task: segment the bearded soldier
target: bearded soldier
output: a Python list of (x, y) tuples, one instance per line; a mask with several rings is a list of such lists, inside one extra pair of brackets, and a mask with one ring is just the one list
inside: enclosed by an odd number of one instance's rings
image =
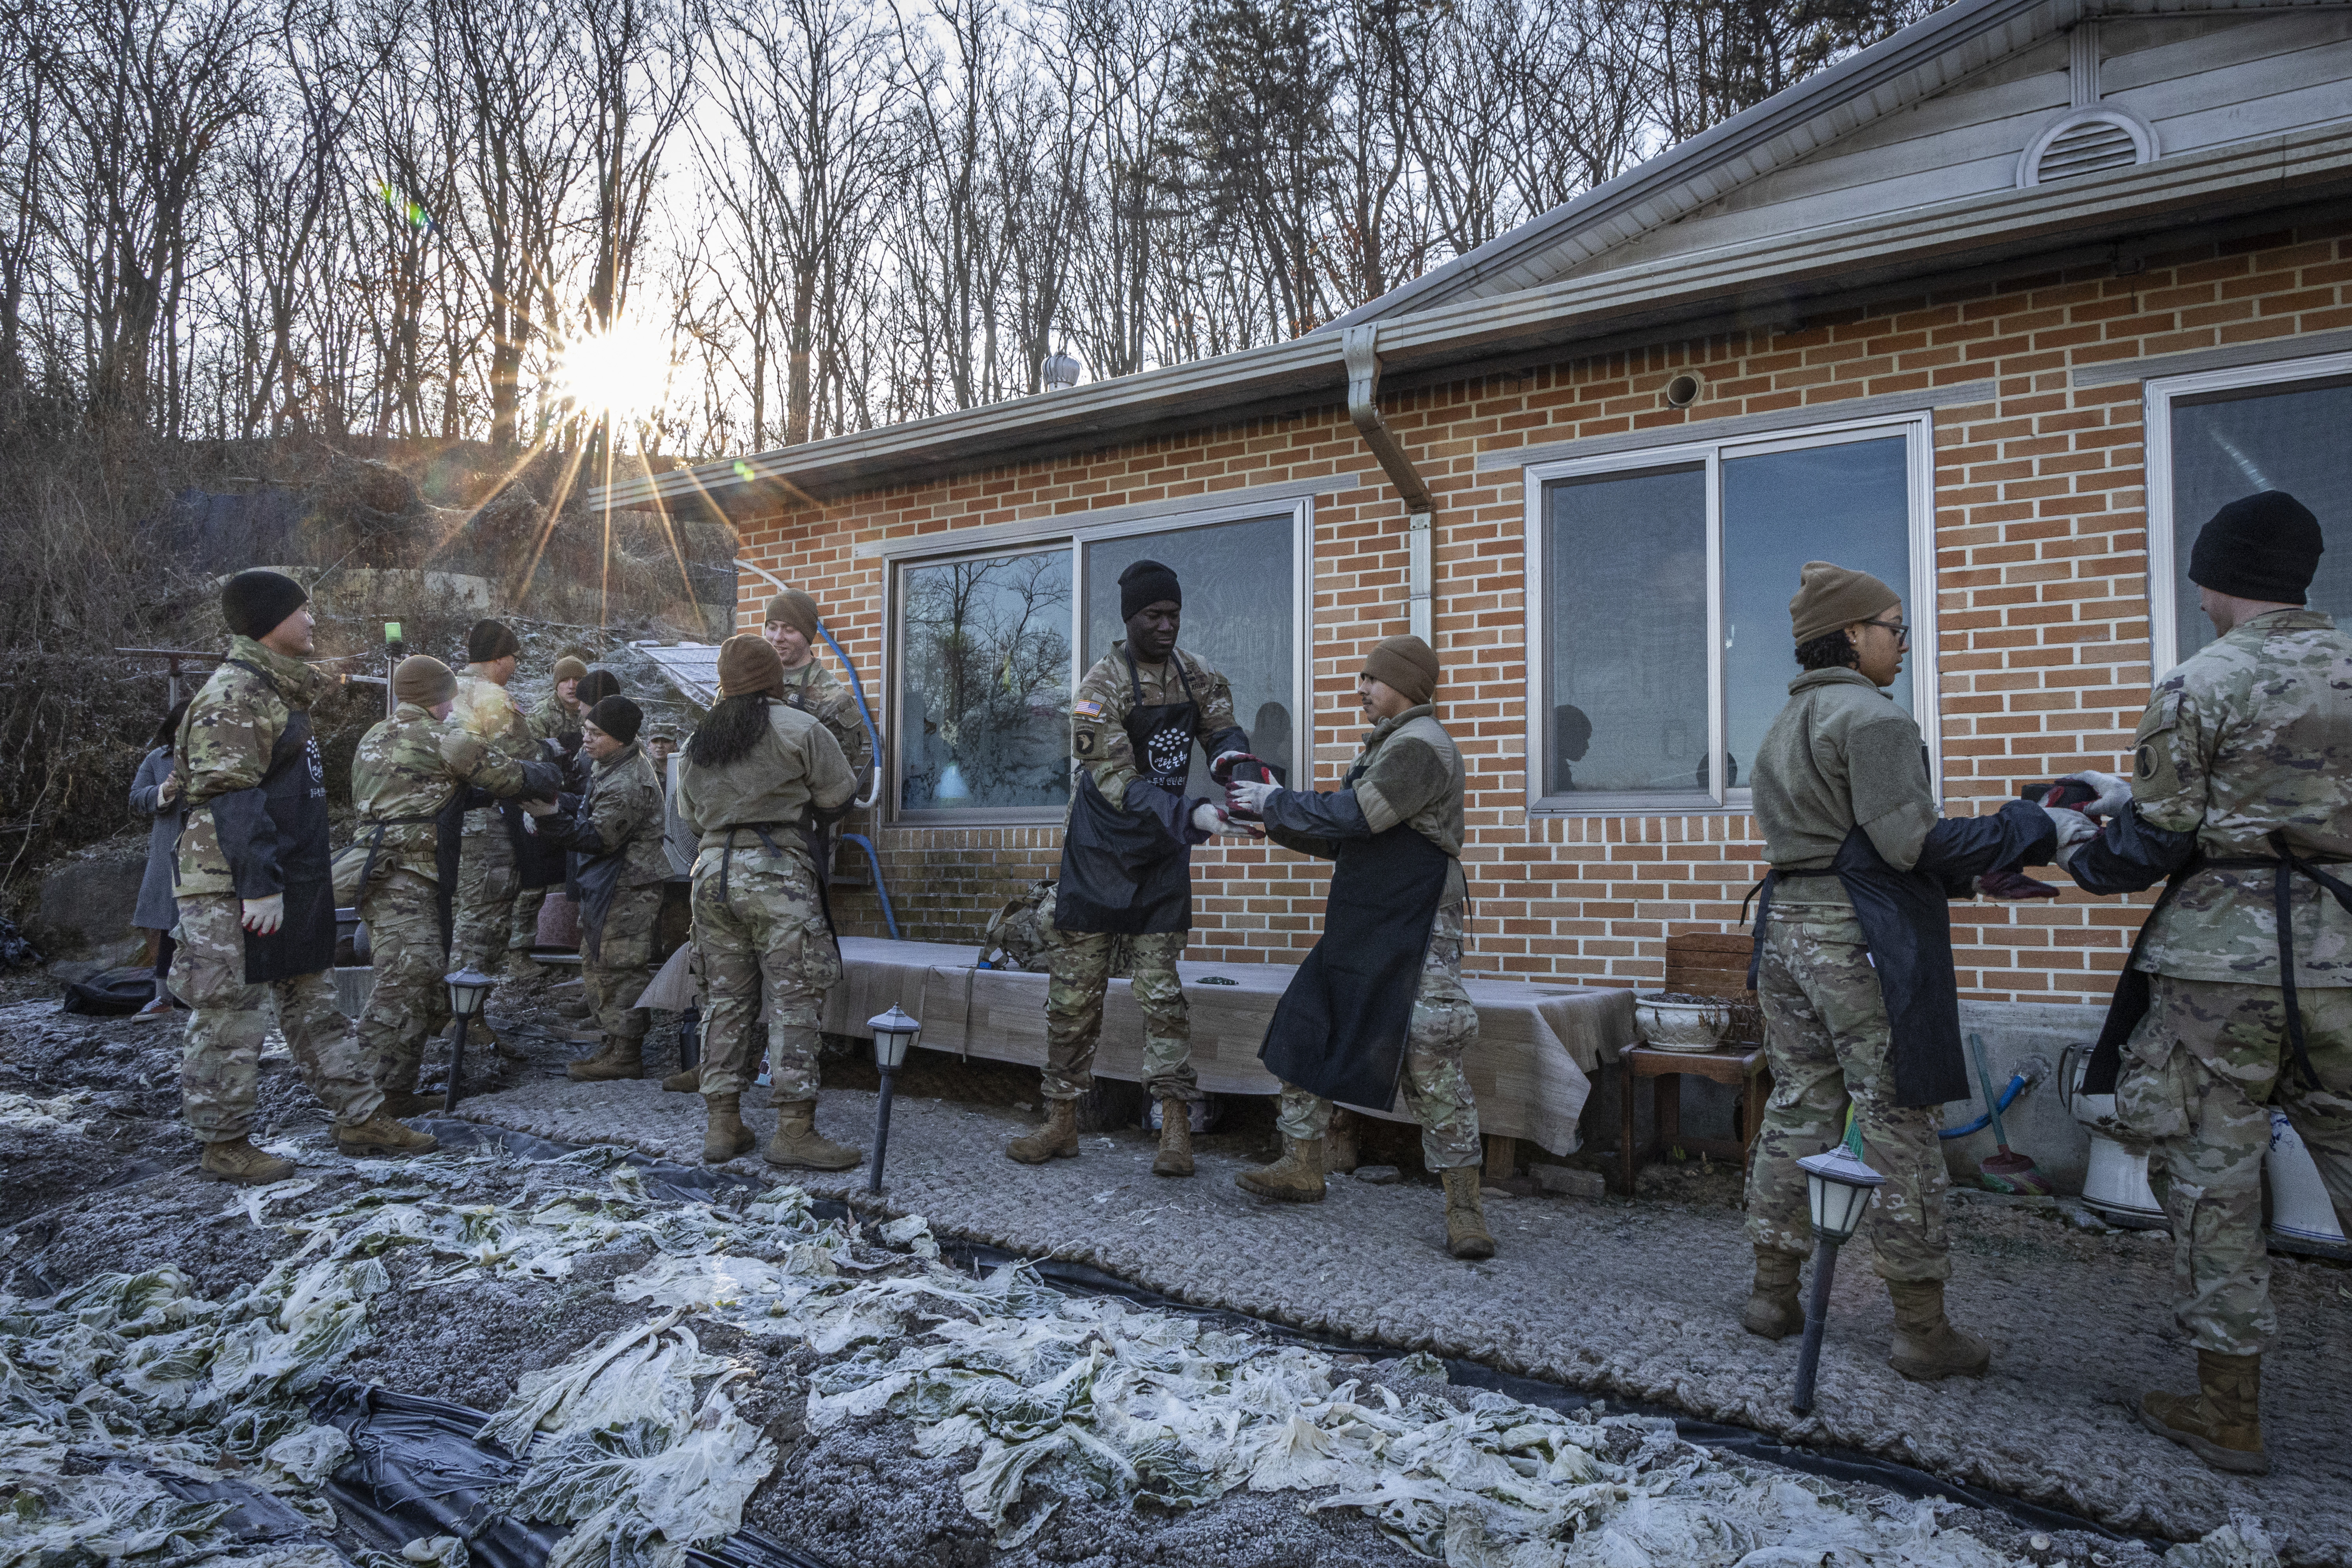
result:
[(1806, 1177), (1795, 1162), (1839, 1141), (1850, 1105), (1867, 1162), (1887, 1178), (1877, 1192), (1870, 1240), (1895, 1310), (1892, 1368), (1914, 1381), (1983, 1374), (1990, 1363), (1989, 1346), (1948, 1323), (1943, 1300), (1951, 1264), (1942, 1207), (1948, 1182), (1937, 1135), (1940, 1104), (1970, 1092), (1960, 1040), (1948, 899), (1971, 895), (1981, 875), (2046, 862), (2058, 833), (2051, 812), (2019, 800), (1983, 819), (1944, 819), (1916, 721), (1884, 693), (1898, 678), (1909, 636), (1895, 591), (1872, 575), (1820, 560), (1807, 563), (1790, 607), (1798, 675), (1754, 763), (1754, 811), (1770, 868), (1761, 888), (1750, 977), (1763, 1012), (1773, 1088), (1750, 1158), (1747, 1206), (1756, 1283), (1740, 1322), (1750, 1332), (1775, 1340), (1803, 1328), (1798, 1273), (1811, 1245)]
[(233, 635), (227, 655), (189, 706), (176, 737), (177, 769), (186, 780), (187, 812), (178, 846), (175, 883), (180, 936), (170, 984), (191, 1007), (182, 1068), (184, 1115), (205, 1145), (198, 1169), (207, 1178), (256, 1186), (289, 1178), (295, 1166), (254, 1148), (248, 1138), (257, 1090), (257, 1062), (273, 1009), (302, 1078), (333, 1116), (337, 1147), (352, 1155), (408, 1155), (430, 1151), (436, 1142), (385, 1116), (366, 1056), (337, 1007), (330, 976), (337, 936), (323, 767), (308, 710), (337, 683), (303, 662), (315, 649), (306, 591), (282, 573), (251, 570), (231, 578), (222, 591), (222, 615)]
[(532, 793), (552, 798), (559, 779), (551, 763), (510, 758), (449, 720), (457, 679), (439, 660), (414, 654), (401, 662), (394, 674), (394, 714), (362, 736), (353, 760), (352, 791), (358, 817), (355, 844), (345, 853), (359, 858), (356, 904), (370, 937), (374, 988), (359, 1023), (359, 1039), (372, 1058), (391, 1114), (416, 1114), (436, 1103), (416, 1091), (426, 1039), (450, 1022), (446, 987), (463, 814), (475, 800)]
[(699, 838), (691, 894), (693, 926), (705, 987), (704, 1061), (698, 1086), (708, 1107), (704, 1160), (718, 1164), (750, 1151), (756, 1140), (740, 1120), (740, 1094), (750, 1073), (751, 1024), (765, 1005), (776, 1131), (762, 1157), (774, 1166), (841, 1170), (858, 1164), (860, 1151), (825, 1140), (816, 1131), (819, 1034), (824, 992), (841, 977), (839, 955), (808, 841), (855, 796), (856, 779), (831, 733), (817, 719), (780, 701), (783, 673), (772, 646), (746, 633), (722, 643), (718, 664), (719, 700), (689, 738), (679, 766), (676, 795), (680, 814)]
[(1008, 1156), (1027, 1165), (1078, 1155), (1075, 1103), (1088, 1089), (1116, 946), (1125, 936), (1132, 963), (1132, 988), (1145, 1021), (1145, 1090), (1160, 1106), (1162, 1125), (1154, 1174), (1176, 1177), (1193, 1174), (1189, 1109), (1201, 1096), (1190, 1055), (1189, 1015), (1176, 968), (1191, 925), (1191, 849), (1217, 833), (1255, 837), (1258, 830), (1234, 822), (1221, 804), (1183, 796), (1196, 738), (1216, 758), (1244, 754), (1250, 742), (1235, 723), (1229, 683), (1205, 662), (1177, 648), (1182, 592), (1172, 570), (1144, 559), (1127, 567), (1118, 579), (1127, 636), (1090, 669), (1072, 703), (1072, 746), (1077, 774), (1063, 843), (1047, 999), (1048, 1061), (1043, 1073), (1045, 1125), (1007, 1145)]
[(1496, 1247), (1483, 1218), (1480, 1130), (1475, 1099), (1461, 1063), (1479, 1024), (1460, 977), (1466, 883), (1458, 860), (1465, 834), (1465, 768), (1457, 748), (1434, 715), (1439, 658), (1418, 636), (1387, 638), (1370, 653), (1358, 683), (1361, 709), (1373, 725), (1341, 790), (1318, 793), (1236, 779), (1229, 787), (1229, 806), (1264, 819), (1269, 838), (1284, 847), (1336, 862), (1322, 935), (1279, 1003), (1259, 1055), (1283, 1082), (1278, 1120), (1286, 1152), (1277, 1163), (1236, 1176), (1244, 1190), (1282, 1201), (1320, 1201), (1325, 1194), (1325, 1145), (1337, 1098), (1387, 1109), (1402, 1091), (1421, 1131), (1424, 1163), (1444, 1184), (1449, 1253), (1460, 1259), (1490, 1259)]
[(661, 841), (665, 817), (662, 790), (637, 740), (643, 713), (626, 697), (606, 695), (583, 718), (582, 755), (593, 769), (585, 792), (561, 796), (552, 812), (529, 805), (535, 832), (571, 852), (571, 880), (580, 912), (583, 986), (604, 1038), (594, 1055), (568, 1064), (567, 1072), (577, 1082), (641, 1077), (648, 1013), (635, 1003), (653, 979), (654, 927), (670, 867)]
[(2218, 637), (2160, 680), (2136, 732), (2131, 779), (2089, 772), (2103, 830), (2077, 817), (2063, 857), (2077, 883), (2096, 894), (2132, 892), (2170, 879), (2136, 940), (2082, 1090), (2115, 1093), (2118, 1120), (2149, 1145), (2149, 1176), (2169, 1217), (2175, 1245), (2175, 1318), (2197, 1348), (2198, 1394), (2147, 1393), (2138, 1406), (2142, 1423), (2222, 1471), (2266, 1473), (2260, 1411), (2261, 1359), (2277, 1336), (2263, 1218), (2262, 1176), (2275, 1104), (2310, 1150), (2341, 1224), (2352, 1234), (2352, 639), (2305, 601), (2325, 545), (2319, 520), (2291, 496), (2272, 490), (2227, 504), (2199, 532), (2188, 572)]

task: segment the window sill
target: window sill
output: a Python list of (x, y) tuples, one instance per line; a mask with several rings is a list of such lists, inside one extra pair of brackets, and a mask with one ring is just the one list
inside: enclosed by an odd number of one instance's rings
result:
[(1602, 794), (1546, 797), (1528, 802), (1526, 810), (1532, 817), (1617, 818), (1651, 818), (1707, 816), (1746, 816), (1753, 813), (1747, 791), (1742, 789), (1729, 802), (1718, 802), (1709, 795), (1653, 796)]
[(1016, 828), (1046, 826), (1060, 828), (1066, 819), (1066, 807), (902, 810), (895, 813), (887, 825), (892, 829)]

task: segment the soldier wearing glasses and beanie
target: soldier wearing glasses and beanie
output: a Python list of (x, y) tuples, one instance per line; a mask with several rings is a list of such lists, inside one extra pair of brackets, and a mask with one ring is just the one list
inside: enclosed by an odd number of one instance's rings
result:
[(2016, 800), (1990, 817), (1943, 819), (1916, 721), (1885, 694), (1900, 674), (1908, 636), (1898, 595), (1876, 577), (1817, 560), (1806, 564), (1790, 609), (1798, 675), (1753, 764), (1754, 810), (1770, 868), (1760, 890), (1750, 982), (1759, 991), (1773, 1088), (1751, 1155), (1746, 1207), (1757, 1272), (1741, 1322), (1748, 1331), (1775, 1340), (1802, 1328), (1799, 1270), (1812, 1249), (1805, 1176), (1795, 1162), (1839, 1142), (1851, 1105), (1866, 1161), (1888, 1178), (1876, 1196), (1869, 1239), (1895, 1309), (1892, 1367), (1915, 1381), (1981, 1375), (1990, 1361), (1986, 1343), (1950, 1326), (1942, 1298), (1951, 1267), (1942, 1205), (1948, 1182), (1937, 1136), (1941, 1103), (1969, 1094), (1959, 1034), (1947, 900), (1971, 895), (1980, 876), (2048, 860), (2058, 833), (2050, 811)]
[(2137, 891), (2167, 878), (2165, 893), (2140, 929), (2084, 1080), (2084, 1092), (2115, 1092), (2118, 1120), (2149, 1145), (2149, 1176), (2168, 1212), (2175, 1242), (2175, 1318), (2197, 1348), (2198, 1393), (2148, 1392), (2138, 1404), (2142, 1423), (2224, 1472), (2267, 1472), (2260, 1415), (2261, 1360), (2276, 1338), (2263, 1213), (2263, 1172), (2275, 1105), (2308, 1148), (2341, 1223), (2352, 1232), (2352, 639), (2305, 601), (2325, 545), (2318, 518), (2291, 496), (2272, 490), (2230, 502), (2201, 528), (2188, 571), (2217, 637), (2160, 680), (2135, 733), (2131, 777), (2085, 772), (2103, 826), (2077, 817), (2063, 857), (2078, 884), (2100, 894)]

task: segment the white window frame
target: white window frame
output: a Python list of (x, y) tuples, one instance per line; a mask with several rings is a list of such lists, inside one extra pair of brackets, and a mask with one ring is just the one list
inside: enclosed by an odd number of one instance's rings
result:
[(1672, 793), (1591, 792), (1545, 794), (1548, 660), (1544, 596), (1547, 491), (1552, 482), (1698, 464), (1705, 469), (1708, 636), (1708, 757), (1723, 756), (1726, 727), (1723, 649), (1721, 468), (1727, 459), (1901, 435), (1906, 437), (1909, 565), (1905, 610), (1912, 632), (1909, 664), (1915, 709), (1928, 751), (1931, 784), (1942, 799), (1935, 538), (1933, 414), (1925, 409), (1865, 419), (1801, 423), (1762, 434), (1672, 443), (1523, 467), (1527, 695), (1525, 784), (1527, 810), (1532, 816), (1657, 817), (1745, 813), (1752, 809), (1748, 786), (1727, 786), (1716, 768), (1711, 789)]
[(1064, 550), (1071, 555), (1070, 692), (1076, 689), (1104, 650), (1087, 651), (1084, 640), (1087, 591), (1087, 545), (1111, 539), (1181, 532), (1223, 524), (1287, 517), (1290, 521), (1294, 585), (1292, 674), (1294, 696), (1293, 756), (1286, 761), (1295, 785), (1310, 777), (1315, 757), (1315, 696), (1312, 659), (1314, 499), (1305, 496), (1295, 499), (1219, 505), (1210, 497), (1194, 508), (1088, 527), (1075, 514), (1066, 531), (959, 549), (953, 530), (939, 538), (937, 550), (892, 555), (886, 563), (886, 612), (888, 632), (884, 641), (882, 688), (888, 695), (885, 737), (890, 756), (885, 821), (896, 827), (1055, 826), (1064, 821), (1066, 807), (1046, 806), (907, 810), (903, 806), (903, 747), (899, 743), (898, 670), (904, 666), (904, 573), (910, 569)]
[(2297, 382), (2352, 377), (2352, 351), (2248, 365), (2229, 369), (2148, 380), (2143, 383), (2144, 455), (2150, 652), (2153, 679), (2160, 680), (2179, 664), (2179, 618), (2196, 607), (2180, 605), (2176, 589), (2179, 559), (2173, 490), (2172, 405), (2176, 400), (2213, 392), (2257, 389), (2291, 391)]

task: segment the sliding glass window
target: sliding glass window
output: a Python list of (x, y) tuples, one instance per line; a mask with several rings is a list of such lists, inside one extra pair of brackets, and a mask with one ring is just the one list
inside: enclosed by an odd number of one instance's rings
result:
[(1796, 673), (1787, 610), (1805, 561), (1822, 559), (1874, 573), (1895, 587), (1916, 633), (1904, 675), (1889, 695), (1913, 709), (1915, 667), (1933, 657), (1931, 585), (1917, 584), (1927, 562), (1928, 436), (1925, 416), (1765, 440), (1691, 444), (1528, 469), (1530, 638), (1529, 807), (1577, 811), (1696, 810), (1745, 805), (1745, 774)]

